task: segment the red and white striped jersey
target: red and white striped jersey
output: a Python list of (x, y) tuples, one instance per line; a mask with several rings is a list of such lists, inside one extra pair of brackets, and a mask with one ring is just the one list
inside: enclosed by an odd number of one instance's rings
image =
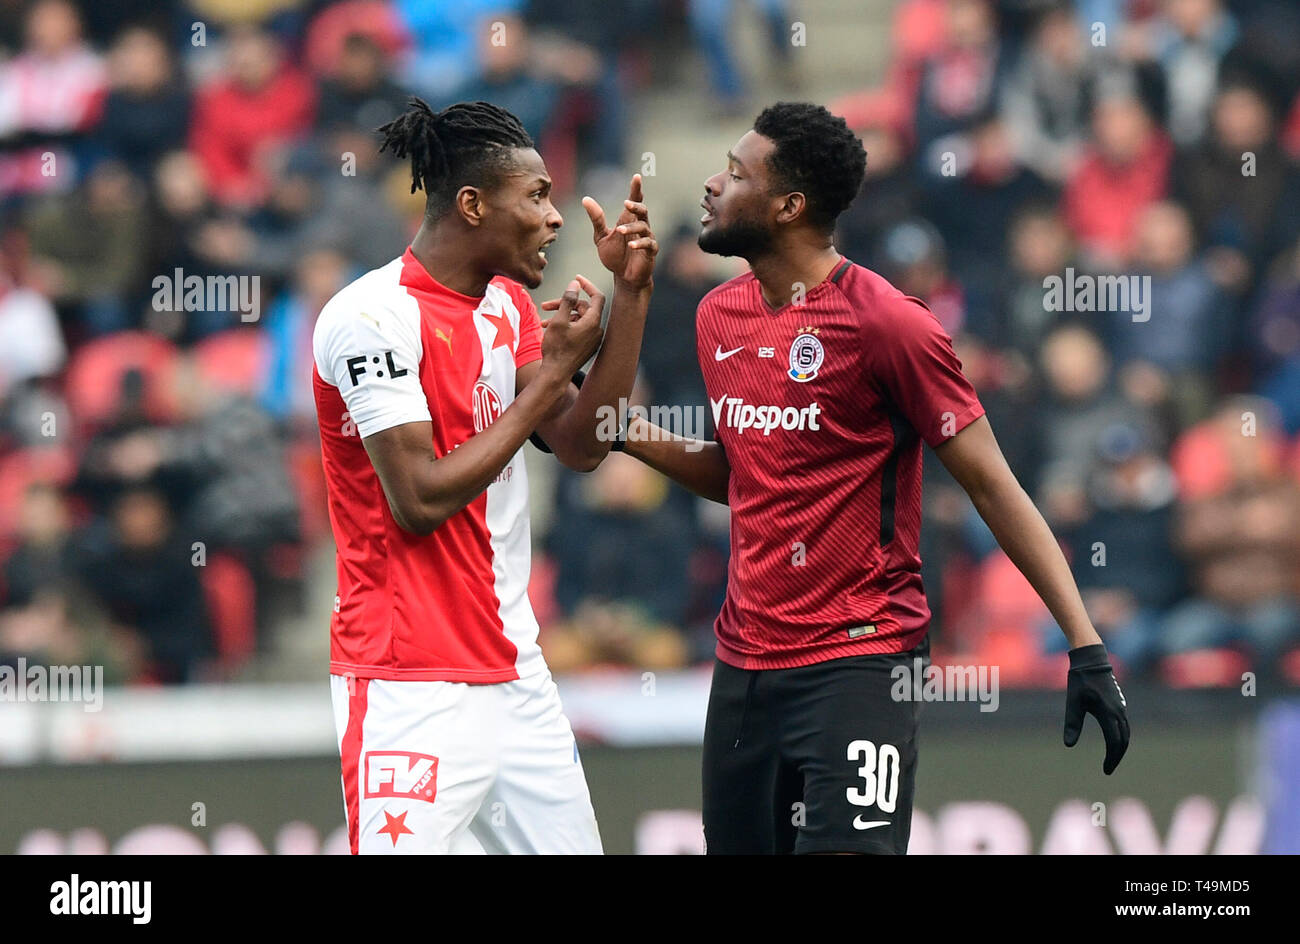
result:
[(516, 369), (541, 357), (541, 328), (536, 309), (523, 287), (502, 277), (491, 281), (483, 298), (462, 295), (436, 282), (408, 248), (403, 256), (347, 285), (325, 305), (315, 326), (313, 380), (331, 522), (337, 546), (338, 589), (331, 626), (331, 674), (380, 679), (496, 683), (530, 676), (546, 670), (537, 642), (538, 626), (527, 595), (531, 554), (527, 478), (522, 451), (516, 454), (486, 491), (428, 536), (415, 536), (398, 526), (361, 440), (385, 429), (410, 422), (431, 421), (434, 453), (440, 459), (494, 421), (515, 398)]

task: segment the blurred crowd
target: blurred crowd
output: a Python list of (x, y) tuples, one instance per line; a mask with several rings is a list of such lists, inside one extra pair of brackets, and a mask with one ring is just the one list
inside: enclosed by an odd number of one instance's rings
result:
[[(325, 300), (351, 279), (401, 253), (424, 208), (405, 168), (377, 154), (372, 133), (416, 92), (435, 106), (481, 97), (513, 110), (537, 140), (562, 199), (622, 182), (642, 143), (630, 137), (638, 91), (668, 75), (688, 94), (707, 83), (711, 115), (748, 114), (760, 105), (746, 76), (764, 70), (796, 80), (801, 50), (787, 38), (799, 4), (721, 0), (632, 0), (623, 3), (529, 0), (0, 0), (0, 659), (103, 664), (110, 680), (138, 684), (231, 678), (274, 645), (277, 628), (327, 589), (308, 583), (307, 561), (329, 541), (310, 387), (312, 324)], [(886, 81), (832, 103), (862, 135), (870, 156), (864, 193), (842, 221), (838, 248), (928, 302), (953, 337), (1014, 469), (1063, 541), (1093, 616), (1122, 668), (1177, 684), (1229, 684), (1247, 669), (1300, 676), (1300, 447), (1300, 48), (1300, 10), (1286, 0), (904, 0), (896, 5)], [(556, 671), (603, 665), (669, 668), (707, 660), (726, 571), (726, 510), (696, 500), (623, 455), (586, 476), (558, 473), (534, 569), (534, 601)], [(936, 651), (1000, 662), (1005, 682), (1041, 682), (1060, 661), (1059, 632), (941, 467), (927, 459), (925, 579), (935, 616)], [(706, 406), (690, 336), (695, 303), (719, 280), (716, 265), (665, 212), (658, 223), (663, 246), (637, 396), (646, 403)], [(1043, 279), (1079, 274), (1149, 274), (1150, 313), (1048, 311)], [(764, 60), (738, 63), (731, 25), (745, 6), (761, 23)], [(251, 309), (182, 289), (188, 278), (252, 284)], [(675, 52), (693, 44), (704, 76), (682, 80)]]

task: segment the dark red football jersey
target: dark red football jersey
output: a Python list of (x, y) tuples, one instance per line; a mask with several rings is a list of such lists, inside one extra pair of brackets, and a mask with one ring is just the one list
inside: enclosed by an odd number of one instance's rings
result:
[(985, 413), (953, 350), (951, 340), (927, 307), (870, 270), (843, 259), (826, 280), (809, 290), (801, 301), (774, 310), (763, 298), (752, 272), (712, 290), (697, 311), (697, 351), (718, 434), (730, 464), (731, 549), (726, 600), (715, 624), (718, 658), (738, 667), (756, 669), (795, 667), (850, 655), (906, 651), (921, 641), (931, 618), (920, 576), (921, 441), (935, 447)]

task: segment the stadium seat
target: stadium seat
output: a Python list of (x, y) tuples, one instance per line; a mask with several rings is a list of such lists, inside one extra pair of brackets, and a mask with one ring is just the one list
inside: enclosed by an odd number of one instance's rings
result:
[(316, 75), (333, 76), (342, 55), (345, 40), (352, 34), (363, 34), (372, 39), (389, 56), (398, 56), (411, 42), (400, 17), (391, 3), (380, 0), (346, 0), (323, 9), (312, 21), (307, 30), (303, 52), (308, 66)]
[(207, 603), (217, 649), (218, 662), (224, 672), (229, 672), (244, 664), (254, 651), (256, 632), (254, 579), (244, 564), (237, 556), (223, 553), (211, 553), (208, 558), (206, 566), (199, 568), (205, 599)]
[(1159, 675), (1166, 684), (1175, 688), (1204, 688), (1237, 686), (1241, 684), (1243, 674), (1250, 669), (1250, 662), (1245, 655), (1233, 649), (1223, 648), (1206, 648), (1167, 656), (1159, 663)]
[(999, 666), (999, 684), (1015, 687), (1037, 686), (1043, 675), (1040, 660), (1038, 639), (1031, 629), (1007, 627), (988, 631), (969, 661), (979, 665)]
[[(1219, 494), (1232, 485), (1235, 475), (1229, 450), (1221, 429), (1211, 420), (1189, 429), (1173, 444), (1170, 461), (1178, 481), (1180, 496), (1184, 502)], [(1284, 465), (1286, 444), (1275, 430), (1264, 428), (1259, 430), (1259, 460), (1270, 475), (1280, 473)]]
[(1282, 677), (1290, 684), (1300, 686), (1300, 647), (1283, 655), (1279, 662)]
[(552, 557), (538, 552), (533, 557), (528, 588), (528, 595), (536, 618), (540, 626), (546, 627), (563, 616), (554, 597), (554, 589), (558, 573), (557, 567)]
[(195, 362), (201, 376), (215, 391), (255, 396), (262, 387), (269, 369), (268, 341), (265, 332), (246, 328), (235, 328), (212, 335), (199, 342), (194, 349)]
[(0, 458), (0, 546), (8, 550), (16, 534), (25, 493), (30, 485), (40, 481), (66, 487), (76, 474), (77, 458), (71, 448), (59, 444), (45, 447), (19, 450)]
[(1045, 607), (1025, 578), (1003, 552), (995, 551), (979, 564), (976, 572), (977, 596), (970, 618), (976, 623), (968, 629), (969, 637), (974, 642), (973, 657), (975, 662), (999, 666), (1000, 683), (1015, 686), (1039, 685), (1047, 674), (1041, 654), (1042, 644), (1037, 629), (1049, 616)]
[(125, 331), (93, 340), (75, 352), (65, 375), (64, 392), (73, 417), (84, 433), (110, 421), (120, 406), (123, 377), (131, 370), (139, 371), (144, 377), (144, 407), (147, 418), (156, 423), (168, 423), (176, 417), (177, 407), (172, 388), (172, 375), (177, 363), (176, 348), (164, 338), (142, 331)]
[(300, 525), (304, 543), (311, 545), (328, 536), (330, 529), (325, 481), (318, 442), (314, 438), (306, 441), (294, 441), (287, 445), (286, 463), (291, 480), (299, 497)]

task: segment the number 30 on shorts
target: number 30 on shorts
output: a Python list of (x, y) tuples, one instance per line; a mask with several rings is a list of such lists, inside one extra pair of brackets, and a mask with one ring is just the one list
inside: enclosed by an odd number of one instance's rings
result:
[(858, 771), (864, 782), (863, 788), (849, 787), (846, 791), (848, 802), (856, 806), (869, 807), (874, 804), (883, 813), (891, 813), (895, 810), (899, 785), (900, 767), (900, 753), (894, 744), (883, 744), (878, 746), (870, 740), (857, 739), (850, 742), (847, 751), (847, 759), (855, 762), (862, 761)]

